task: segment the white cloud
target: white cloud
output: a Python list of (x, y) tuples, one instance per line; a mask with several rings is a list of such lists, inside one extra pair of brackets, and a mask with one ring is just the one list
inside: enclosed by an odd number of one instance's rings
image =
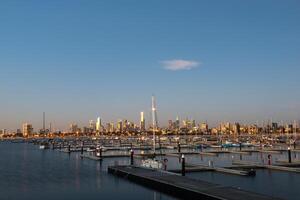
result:
[(175, 60), (170, 60), (162, 61), (162, 62), (164, 69), (169, 70), (175, 71), (184, 70), (190, 70), (199, 66), (201, 63), (194, 61), (178, 59), (173, 59)]

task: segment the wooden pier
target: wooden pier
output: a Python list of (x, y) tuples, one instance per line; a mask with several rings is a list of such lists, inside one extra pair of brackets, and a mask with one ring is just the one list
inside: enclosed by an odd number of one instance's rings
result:
[(131, 181), (153, 188), (180, 198), (197, 199), (220, 200), (253, 200), (251, 199), (260, 200), (264, 200), (279, 199), (259, 194), (238, 189), (238, 188), (222, 186), (220, 185), (194, 179), (168, 172), (155, 170), (132, 166), (112, 166), (108, 168), (108, 173), (122, 177), (124, 177)]
[(235, 165), (239, 165), (244, 166), (242, 165), (252, 166), (254, 168), (263, 168), (267, 169), (283, 171), (290, 172), (300, 173), (300, 168), (287, 167), (282, 165), (271, 165), (261, 164), (256, 162), (244, 161), (233, 161), (232, 164)]

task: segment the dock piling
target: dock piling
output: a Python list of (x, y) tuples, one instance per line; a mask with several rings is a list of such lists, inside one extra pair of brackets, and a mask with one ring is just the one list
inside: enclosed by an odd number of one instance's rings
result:
[(181, 169), (182, 176), (185, 176), (185, 159), (184, 154), (182, 154), (181, 159), (182, 167), (182, 171)]
[(100, 158), (102, 161), (102, 151), (103, 151), (102, 147), (100, 147)]
[(292, 161), (291, 154), (291, 150), (289, 146), (288, 149), (288, 160), (290, 164)]
[(180, 141), (179, 143), (178, 141), (178, 153), (182, 152), (181, 151)]
[(133, 165), (134, 163), (134, 152), (132, 148), (130, 151), (130, 165)]

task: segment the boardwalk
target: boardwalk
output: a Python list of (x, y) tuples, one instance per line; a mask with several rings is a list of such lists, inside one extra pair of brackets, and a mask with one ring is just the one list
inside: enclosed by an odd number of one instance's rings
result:
[(111, 167), (108, 167), (108, 172), (115, 175), (126, 178), (134, 182), (153, 188), (180, 198), (197, 199), (227, 200), (253, 200), (251, 199), (260, 200), (267, 200), (276, 199), (271, 197), (250, 192), (231, 187), (227, 187), (216, 184), (210, 183), (204, 181), (196, 180), (186, 177), (180, 176), (175, 174), (162, 171), (157, 171), (138, 167), (130, 166), (115, 166)]

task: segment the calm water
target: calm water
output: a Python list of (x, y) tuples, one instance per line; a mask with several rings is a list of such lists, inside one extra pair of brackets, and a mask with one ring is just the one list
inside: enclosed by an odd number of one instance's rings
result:
[[(120, 164), (129, 164), (129, 158), (104, 159), (101, 165), (100, 162), (86, 159), (81, 159), (78, 153), (72, 153), (71, 155), (57, 151), (49, 150), (39, 150), (38, 147), (31, 144), (15, 144), (3, 141), (0, 145), (0, 199), (28, 199), (32, 200), (39, 199), (50, 200), (64, 199), (68, 200), (87, 199), (128, 199), (132, 200), (137, 199), (156, 199), (167, 200), (175, 198), (169, 196), (106, 173), (107, 165), (113, 165), (116, 161)], [(257, 175), (254, 177), (247, 177), (210, 172), (192, 173), (186, 175), (190, 177), (224, 185), (238, 187), (242, 189), (286, 199), (298, 200), (300, 196), (300, 174), (266, 170), (257, 170)], [(221, 154), (217, 157), (193, 155), (186, 155), (186, 159), (188, 163), (199, 164), (207, 164), (209, 160), (213, 160), (216, 166), (230, 166), (233, 160), (240, 160), (240, 155)], [(243, 155), (241, 159), (252, 161), (267, 160), (267, 154), (254, 153), (251, 155)], [(173, 157), (169, 157), (168, 168), (179, 169), (180, 165), (178, 158)], [(273, 162), (279, 159), (287, 159), (287, 154), (274, 154), (272, 158)], [(295, 154), (293, 158), (298, 160), (300, 156)]]
[[(174, 198), (146, 188), (130, 182), (126, 180), (115, 177), (106, 173), (107, 166), (114, 163), (116, 159), (104, 160), (100, 166), (100, 162), (85, 159), (81, 160), (78, 154), (72, 154), (70, 155), (56, 151), (50, 150), (39, 150), (38, 147), (31, 144), (15, 144), (3, 142), (0, 145), (0, 200), (28, 199), (32, 200), (39, 199), (47, 200), (60, 199), (68, 200), (91, 199), (137, 199), (150, 200), (155, 199), (168, 200)], [(118, 159), (120, 163), (128, 164), (128, 159)]]
[(275, 197), (279, 197), (283, 199), (298, 200), (300, 199), (300, 175), (295, 173), (290, 173), (278, 171), (262, 170), (256, 170), (256, 176), (254, 177), (234, 176), (221, 173), (204, 172), (198, 173), (190, 173), (186, 175), (193, 178), (205, 180), (211, 182), (228, 186), (238, 187), (242, 189)]

